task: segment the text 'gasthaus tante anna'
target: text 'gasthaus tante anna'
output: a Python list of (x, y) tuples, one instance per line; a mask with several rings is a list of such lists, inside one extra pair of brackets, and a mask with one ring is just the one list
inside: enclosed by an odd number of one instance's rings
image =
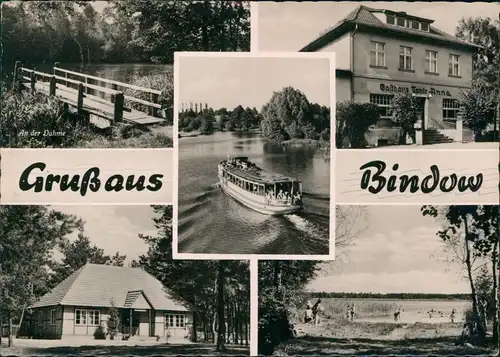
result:
[(62, 192), (71, 191), (79, 193), (82, 197), (86, 195), (90, 192), (97, 192), (103, 190), (107, 192), (138, 191), (148, 190), (153, 192), (158, 191), (162, 188), (162, 182), (163, 174), (139, 175), (125, 175), (117, 173), (110, 175), (105, 179), (100, 178), (101, 170), (97, 167), (92, 167), (79, 174), (74, 174), (60, 173), (56, 174), (48, 173), (47, 165), (42, 162), (35, 162), (24, 169), (19, 178), (19, 188), (23, 191), (44, 192), (50, 192), (54, 190), (58, 190)]
[(374, 160), (363, 165), (359, 168), (362, 172), (360, 183), (360, 188), (373, 194), (377, 194), (383, 191), (392, 192), (398, 191), (402, 193), (408, 192), (429, 194), (435, 192), (449, 193), (453, 191), (461, 193), (468, 191), (473, 192), (477, 192), (483, 183), (483, 174), (481, 173), (471, 176), (460, 176), (455, 173), (443, 175), (437, 165), (430, 165), (430, 174), (424, 175), (399, 175), (395, 173), (401, 166), (397, 163), (393, 164), (392, 169), (393, 173), (389, 175), (386, 171), (387, 165), (384, 161)]

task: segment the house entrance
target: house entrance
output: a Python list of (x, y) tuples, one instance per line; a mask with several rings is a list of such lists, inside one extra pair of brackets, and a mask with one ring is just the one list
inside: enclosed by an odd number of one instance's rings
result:
[(422, 129), (427, 129), (430, 125), (425, 120), (425, 110), (426, 98), (424, 97), (416, 97), (417, 101), (417, 107), (418, 105), (417, 114), (417, 120), (420, 120), (422, 124)]

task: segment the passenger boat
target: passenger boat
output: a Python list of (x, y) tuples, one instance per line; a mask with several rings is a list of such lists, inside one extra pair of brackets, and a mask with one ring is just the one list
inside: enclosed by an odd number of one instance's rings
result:
[(228, 156), (228, 159), (221, 162), (218, 166), (218, 172), (221, 188), (225, 193), (246, 206), (260, 213), (270, 215), (289, 214), (303, 209), (302, 192), (302, 181), (265, 170), (249, 161), (248, 157), (240, 156), (232, 158)]

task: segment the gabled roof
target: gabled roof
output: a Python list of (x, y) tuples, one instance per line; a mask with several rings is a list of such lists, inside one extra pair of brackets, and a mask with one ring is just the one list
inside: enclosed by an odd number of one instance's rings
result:
[(464, 41), (442, 31), (429, 24), (434, 21), (429, 19), (419, 18), (415, 16), (406, 15), (408, 18), (419, 19), (428, 23), (430, 28), (429, 32), (388, 24), (378, 19), (373, 13), (382, 12), (396, 14), (399, 12), (389, 10), (379, 9), (375, 9), (362, 5), (360, 5), (345, 17), (323, 33), (316, 39), (301, 49), (300, 52), (311, 52), (319, 50), (352, 29), (356, 25), (372, 28), (378, 30), (383, 30), (404, 35), (423, 38), (428, 40), (462, 46), (474, 50), (481, 48), (480, 46)]
[(171, 294), (167, 291), (160, 281), (140, 268), (119, 267), (94, 264), (87, 264), (81, 268), (58, 285), (52, 291), (41, 297), (39, 301), (30, 307), (34, 308), (47, 306), (64, 305), (77, 306), (110, 307), (112, 299), (118, 308), (126, 308), (131, 306), (141, 294), (155, 310), (188, 311), (188, 304), (173, 299)]

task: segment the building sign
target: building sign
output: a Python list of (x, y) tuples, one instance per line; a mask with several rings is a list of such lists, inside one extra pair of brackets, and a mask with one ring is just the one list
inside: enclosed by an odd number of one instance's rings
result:
[(442, 90), (438, 90), (432, 87), (428, 88), (419, 87), (415, 86), (407, 87), (409, 86), (399, 86), (391, 84), (387, 85), (382, 83), (380, 86), (380, 90), (384, 92), (399, 93), (409, 93), (421, 95), (425, 95), (429, 94), (435, 96), (445, 96), (452, 97), (449, 91)]

